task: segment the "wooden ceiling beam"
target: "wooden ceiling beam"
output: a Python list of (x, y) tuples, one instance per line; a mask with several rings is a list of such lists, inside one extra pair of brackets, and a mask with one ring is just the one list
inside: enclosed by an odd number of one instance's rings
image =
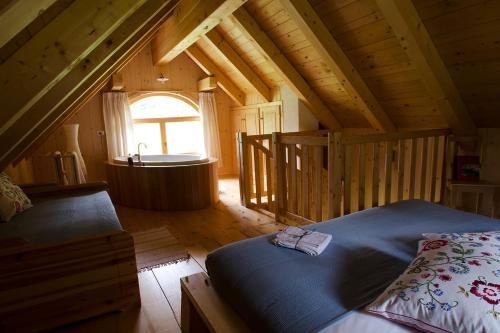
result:
[(232, 18), (235, 24), (248, 39), (253, 41), (258, 50), (266, 57), (266, 59), (283, 78), (287, 84), (294, 92), (306, 105), (319, 121), (330, 129), (335, 130), (340, 130), (342, 126), (312, 88), (296, 69), (290, 62), (267, 34), (247, 11), (243, 6), (233, 13)]
[(181, 0), (173, 14), (163, 25), (154, 39), (152, 45), (152, 54), (153, 62), (156, 66), (168, 63), (190, 46), (194, 44), (200, 37), (220, 23), (220, 21), (229, 15), (246, 2), (246, 0)]
[(239, 106), (245, 105), (245, 96), (244, 92), (233, 83), (212, 61), (198, 46), (193, 45), (184, 51), (207, 75), (211, 76), (215, 76), (218, 86)]
[(56, 84), (74, 67), (101, 43), (105, 42), (106, 37), (137, 10), (146, 0), (136, 2), (132, 0), (109, 2), (102, 0), (78, 0), (71, 5), (25, 44), (19, 50), (0, 65), (0, 99), (2, 103), (2, 111), (0, 115), (0, 135), (4, 133), (9, 126), (18, 119), (49, 90)]
[(292, 19), (303, 33), (316, 51), (331, 69), (341, 84), (347, 92), (361, 108), (364, 116), (375, 129), (384, 132), (389, 132), (396, 131), (396, 128), (359, 73), (355, 68), (336, 40), (329, 31), (308, 1), (296, 0), (280, 0), (283, 6)]
[[(100, 43), (93, 43), (93, 48), (85, 55), (58, 75), (59, 80), (45, 88), (37, 100), (29, 105), (26, 112), (19, 116), (17, 120), (9, 126), (0, 135), (1, 146), (0, 151), (0, 169), (4, 168), (11, 162), (17, 159), (34, 144), (34, 142), (56, 123), (67, 115), (79, 102), (88, 97), (90, 93), (95, 93), (95, 87), (106, 82), (132, 50), (137, 47), (144, 36), (152, 35), (151, 30), (157, 30), (177, 1), (151, 0), (145, 0), (143, 4), (136, 8), (133, 15), (127, 15), (113, 31), (104, 30), (105, 35), (99, 38)], [(81, 0), (84, 4), (89, 2)]]
[(436, 105), (447, 121), (449, 126), (455, 133), (466, 134), (472, 134), (476, 133), (476, 128), (468, 112), (467, 108), (446, 67), (428, 32), (418, 14), (411, 0), (376, 0), (377, 5), (387, 21), (390, 25), (410, 59), (414, 64), (418, 71), (429, 93), (432, 97)]
[[(119, 58), (115, 56), (108, 59), (106, 67), (109, 69), (102, 73), (95, 73), (88, 81), (94, 83), (87, 87), (85, 91), (81, 90), (77, 90), (73, 92), (73, 97), (68, 100), (74, 101), (69, 105), (61, 104), (59, 108), (65, 110), (62, 115), (48, 125), (47, 130), (42, 133), (17, 157), (13, 164), (19, 163), (23, 159), (34, 154), (37, 149), (64, 123), (68, 120), (96, 94), (103, 90), (109, 82), (109, 78), (111, 74), (123, 70), (127, 63), (135, 57), (144, 47), (150, 43), (159, 27), (165, 19), (169, 11), (162, 10), (149, 20), (153, 24), (150, 26), (146, 26), (122, 47), (126, 52)], [(174, 7), (178, 0), (173, 0), (170, 4), (170, 8)]]
[(38, 0), (34, 2), (30, 1), (11, 1), (6, 9), (0, 13), (0, 25), (1, 29), (0, 38), (0, 48), (2, 47), (10, 40), (37, 18), (48, 8), (54, 4), (57, 0)]
[(203, 37), (217, 52), (218, 56), (228, 63), (246, 79), (255, 90), (265, 101), (269, 102), (272, 100), (271, 95), (271, 90), (262, 80), (257, 74), (241, 57), (233, 48), (216, 29), (212, 29)]

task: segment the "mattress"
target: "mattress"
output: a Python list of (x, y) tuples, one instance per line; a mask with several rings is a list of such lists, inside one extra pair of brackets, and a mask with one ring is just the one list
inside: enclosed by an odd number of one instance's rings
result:
[(344, 319), (335, 322), (320, 331), (319, 333), (397, 333), (414, 333), (421, 332), (413, 328), (397, 323), (376, 315), (363, 311), (352, 310)]
[(371, 302), (394, 280), (400, 275), (415, 256), (418, 242), (426, 232), (456, 232), (500, 230), (500, 224), (498, 220), (459, 211), (419, 200), (411, 200), (366, 210), (329, 221), (310, 225), (305, 228), (331, 234), (332, 242), (320, 256), (312, 257), (297, 251), (277, 247), (271, 244), (272, 234), (227, 245), (207, 255), (206, 266), (213, 285), (221, 296), (234, 308), (250, 327), (260, 332), (316, 332), (339, 325), (341, 321)]
[(79, 237), (89, 236), (122, 230), (113, 205), (106, 190), (98, 192), (68, 196), (49, 196), (38, 198), (33, 201), (33, 207), (17, 215), (10, 221), (6, 223), (0, 223), (0, 238), (21, 238), (29, 243), (36, 244), (65, 241)]

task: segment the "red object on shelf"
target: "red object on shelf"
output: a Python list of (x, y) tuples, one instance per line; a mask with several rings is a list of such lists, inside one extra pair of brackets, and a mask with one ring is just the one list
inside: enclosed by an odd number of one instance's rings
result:
[(457, 156), (455, 162), (455, 176), (456, 180), (461, 181), (479, 181), (480, 177), (480, 163), (479, 156)]

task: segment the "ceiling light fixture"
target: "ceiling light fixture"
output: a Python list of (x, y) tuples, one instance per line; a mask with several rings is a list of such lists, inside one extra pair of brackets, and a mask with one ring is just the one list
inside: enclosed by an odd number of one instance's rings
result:
[(163, 84), (169, 80), (168, 78), (163, 75), (163, 73), (160, 73), (160, 75), (157, 79), (157, 81)]

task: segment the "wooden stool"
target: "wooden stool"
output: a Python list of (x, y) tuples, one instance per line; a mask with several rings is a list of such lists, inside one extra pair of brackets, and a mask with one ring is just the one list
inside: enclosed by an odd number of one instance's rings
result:
[(499, 194), (500, 184), (495, 184), (487, 182), (479, 181), (481, 182), (466, 182), (452, 181), (450, 185), (451, 187), (451, 207), (456, 208), (459, 197), (461, 197), (463, 193), (475, 193), (475, 213), (479, 213), (480, 196), (483, 195), (483, 200), (490, 209), (490, 216), (495, 218), (496, 214), (496, 206), (499, 198)]

